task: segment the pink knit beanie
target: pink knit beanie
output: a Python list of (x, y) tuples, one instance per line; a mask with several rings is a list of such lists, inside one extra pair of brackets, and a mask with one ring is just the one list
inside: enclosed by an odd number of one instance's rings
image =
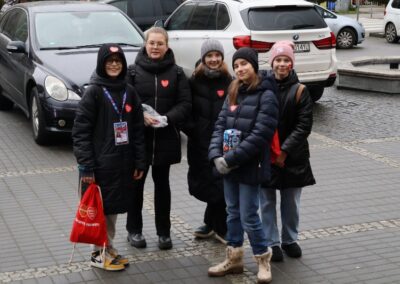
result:
[(286, 40), (282, 40), (284, 41), (279, 41), (275, 43), (270, 50), (269, 63), (272, 68), (273, 61), (274, 61), (276, 57), (281, 56), (285, 56), (289, 57), (292, 62), (292, 66), (294, 66), (295, 61), (294, 54), (294, 43), (290, 41)]

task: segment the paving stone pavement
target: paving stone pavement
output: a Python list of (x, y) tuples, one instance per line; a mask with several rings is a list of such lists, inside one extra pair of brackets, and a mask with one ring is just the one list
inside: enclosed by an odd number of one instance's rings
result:
[[(123, 272), (112, 273), (90, 268), (88, 261), (89, 246), (79, 244), (72, 265), (68, 264), (72, 246), (68, 240), (77, 202), (77, 171), (69, 139), (64, 139), (46, 147), (39, 147), (32, 141), (29, 123), (17, 109), (10, 112), (0, 112), (0, 279), (0, 283), (254, 283), (257, 268), (246, 242), (245, 274), (218, 278), (207, 278), (207, 268), (224, 258), (224, 246), (214, 240), (200, 241), (193, 238), (192, 230), (203, 222), (204, 204), (196, 200), (188, 194), (186, 180), (187, 164), (184, 156), (182, 163), (173, 167), (171, 173), (172, 201), (172, 237), (175, 247), (169, 251), (158, 251), (155, 232), (152, 187), (151, 178), (146, 185), (144, 209), (144, 233), (149, 247), (139, 250), (131, 247), (126, 240), (125, 221), (127, 215), (119, 215), (117, 225), (116, 247), (131, 260), (131, 265)], [(299, 259), (285, 258), (284, 263), (272, 263), (273, 283), (400, 283), (400, 184), (400, 97), (396, 96), (341, 90), (329, 87), (319, 103), (314, 106), (315, 120), (313, 132), (310, 138), (312, 163), (318, 185), (304, 189), (302, 198), (300, 243), (305, 254)]]

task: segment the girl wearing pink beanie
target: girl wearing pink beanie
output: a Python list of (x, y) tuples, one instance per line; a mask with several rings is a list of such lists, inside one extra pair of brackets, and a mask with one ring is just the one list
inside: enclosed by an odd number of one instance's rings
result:
[[(267, 237), (267, 244), (271, 247), (273, 252), (272, 261), (283, 261), (283, 249), (287, 256), (295, 258), (301, 257), (302, 251), (298, 243), (300, 198), (303, 186), (316, 184), (313, 175), (309, 159), (310, 155), (307, 138), (311, 131), (313, 119), (312, 114), (312, 101), (306, 87), (300, 84), (294, 68), (294, 42), (286, 41), (275, 42), (270, 52), (269, 62), (272, 68), (272, 72), (278, 86), (278, 99), (280, 104), (279, 113), (278, 129), (281, 152), (271, 170), (272, 177), (269, 183), (262, 184), (260, 199), (263, 228)], [(280, 233), (278, 228), (276, 208), (276, 195), (278, 189), (281, 197), (280, 207), (282, 228)]]

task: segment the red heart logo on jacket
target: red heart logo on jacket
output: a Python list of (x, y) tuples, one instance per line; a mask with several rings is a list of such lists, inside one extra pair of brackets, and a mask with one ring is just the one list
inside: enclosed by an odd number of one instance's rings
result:
[(132, 111), (132, 106), (128, 104), (126, 104), (125, 107), (126, 112), (128, 113)]
[(217, 94), (220, 98), (221, 97), (224, 95), (224, 90), (217, 90)]
[(167, 87), (169, 85), (169, 81), (167, 80), (161, 80), (161, 84), (163, 87)]
[(231, 112), (233, 112), (237, 109), (238, 105), (231, 105), (230, 108)]

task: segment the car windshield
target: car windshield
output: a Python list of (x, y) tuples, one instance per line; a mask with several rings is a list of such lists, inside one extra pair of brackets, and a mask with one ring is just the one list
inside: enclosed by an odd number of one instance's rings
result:
[(141, 35), (126, 17), (118, 11), (103, 11), (101, 12), (48, 12), (35, 14), (35, 27), (37, 43), (40, 49), (69, 49), (85, 47), (97, 47), (105, 43), (117, 43), (124, 45), (140, 46), (144, 43)]

